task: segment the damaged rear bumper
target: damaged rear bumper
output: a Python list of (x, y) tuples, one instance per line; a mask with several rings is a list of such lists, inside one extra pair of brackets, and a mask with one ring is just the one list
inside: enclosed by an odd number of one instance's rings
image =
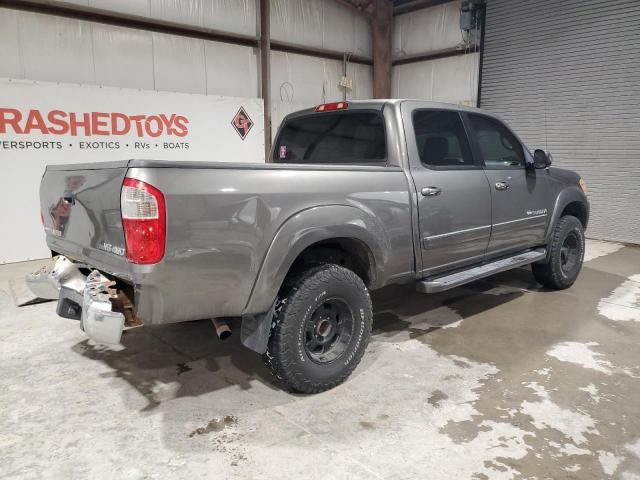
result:
[(80, 320), (81, 328), (93, 341), (103, 344), (119, 344), (125, 326), (133, 326), (139, 323), (133, 313), (133, 307), (123, 293), (117, 291), (114, 287), (115, 282), (106, 277), (99, 270), (92, 270), (86, 277), (76, 265), (64, 256), (59, 256), (49, 265), (27, 276), (26, 283), (34, 294), (41, 298), (58, 300), (57, 314), (63, 317)]

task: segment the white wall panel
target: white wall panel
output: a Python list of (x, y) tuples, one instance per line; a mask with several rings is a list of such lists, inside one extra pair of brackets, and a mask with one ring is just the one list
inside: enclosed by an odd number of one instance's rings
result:
[(205, 0), (203, 15), (203, 26), (205, 27), (222, 31), (250, 35), (257, 35), (257, 14), (256, 6), (258, 2), (255, 0)]
[(452, 2), (411, 12), (394, 17), (393, 42), (392, 50), (394, 58), (440, 50), (457, 46), (463, 40), (459, 26), (460, 10), (461, 2), (457, 0)]
[(23, 78), (38, 80), (43, 80), (82, 83), (95, 83), (91, 31), (91, 24), (75, 20), (52, 16), (23, 12), (18, 12), (19, 41), (24, 65)]
[(332, 0), (272, 0), (271, 15), (271, 34), (273, 39), (289, 43), (363, 55), (371, 55), (371, 29), (368, 21), (361, 16), (344, 6)]
[(12, 76), (15, 78), (24, 78), (24, 71), (21, 60), (21, 51), (19, 42), (18, 19), (18, 14), (16, 11), (0, 8), (0, 60), (0, 77), (7, 77)]
[[(271, 60), (272, 76), (271, 84), (272, 90), (272, 133), (275, 135), (278, 126), (285, 115), (294, 111), (310, 107), (321, 103), (342, 100), (343, 96), (342, 90), (337, 86), (342, 73), (343, 65), (341, 61), (324, 59), (294, 54), (279, 52), (272, 52)], [(348, 64), (347, 74), (353, 78), (353, 90), (347, 94), (347, 99), (366, 99), (372, 97), (372, 68), (365, 65)]]
[(322, 29), (323, 21), (323, 6), (321, 0), (273, 0), (271, 3), (271, 33), (272, 39), (286, 42), (299, 44), (316, 47), (322, 47), (323, 39), (323, 33)]
[(58, 0), (58, 3), (92, 7), (114, 12), (158, 19), (192, 26), (203, 27), (229, 32), (251, 35), (256, 35), (256, 0)]
[(253, 48), (221, 43), (205, 42), (206, 72), (207, 83), (206, 88), (207, 93), (212, 94), (248, 97), (258, 97), (258, 85), (259, 81), (257, 51)]
[(476, 105), (478, 68), (479, 54), (467, 54), (458, 56), (396, 66), (393, 70), (392, 81), (392, 95), (397, 98), (411, 98), (472, 106)]
[(203, 27), (203, 6), (205, 2), (202, 0), (149, 0), (151, 9), (151, 17), (158, 19), (199, 27)]
[[(150, 0), (87, 0), (89, 6), (115, 12), (148, 17), (151, 11), (150, 6)], [(77, 3), (81, 3), (82, 0), (77, 0)]]
[(93, 52), (93, 59), (95, 70), (96, 83), (103, 85), (148, 89), (154, 89), (153, 48), (153, 33), (145, 31), (116, 27), (100, 24), (92, 24)]
[(207, 89), (204, 48), (204, 40), (153, 33), (154, 51), (154, 67), (155, 89), (159, 90), (205, 94)]
[(89, 6), (89, 0), (62, 0), (58, 2), (62, 4), (67, 4), (79, 6)]

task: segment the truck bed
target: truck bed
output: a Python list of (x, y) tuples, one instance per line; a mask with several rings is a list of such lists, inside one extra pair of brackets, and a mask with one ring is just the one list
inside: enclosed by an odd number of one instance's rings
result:
[[(403, 170), (395, 167), (360, 165), (300, 165), (129, 160), (117, 162), (49, 166), (45, 172), (41, 186), (41, 204), (49, 249), (80, 263), (84, 263), (135, 286), (137, 314), (147, 323), (172, 322), (193, 319), (259, 313), (269, 309), (278, 273), (269, 271), (265, 260), (276, 237), (283, 255), (294, 255), (294, 248), (287, 249), (288, 235), (311, 235), (325, 224), (340, 225), (347, 237), (356, 228), (395, 255), (380, 257), (380, 274), (375, 280), (381, 284), (391, 278), (412, 275), (413, 261), (409, 184)], [(120, 192), (125, 177), (144, 181), (161, 191), (166, 200), (166, 251), (162, 261), (153, 265), (136, 265), (127, 261), (120, 209)], [(259, 274), (262, 279), (259, 290), (255, 288)], [(287, 259), (283, 257), (279, 262), (285, 269)]]

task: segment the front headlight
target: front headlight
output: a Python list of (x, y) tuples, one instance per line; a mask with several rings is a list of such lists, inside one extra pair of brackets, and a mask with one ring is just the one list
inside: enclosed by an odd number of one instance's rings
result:
[(582, 191), (586, 194), (587, 192), (587, 185), (585, 181), (581, 178), (580, 178), (579, 182), (579, 186)]

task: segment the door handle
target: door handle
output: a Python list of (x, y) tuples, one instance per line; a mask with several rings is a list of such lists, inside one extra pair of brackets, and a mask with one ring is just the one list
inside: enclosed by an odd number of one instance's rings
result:
[(509, 188), (509, 184), (506, 182), (496, 182), (495, 185), (496, 190), (503, 191), (507, 190)]
[(440, 194), (442, 190), (438, 187), (431, 186), (422, 188), (421, 193), (424, 196), (436, 196)]

